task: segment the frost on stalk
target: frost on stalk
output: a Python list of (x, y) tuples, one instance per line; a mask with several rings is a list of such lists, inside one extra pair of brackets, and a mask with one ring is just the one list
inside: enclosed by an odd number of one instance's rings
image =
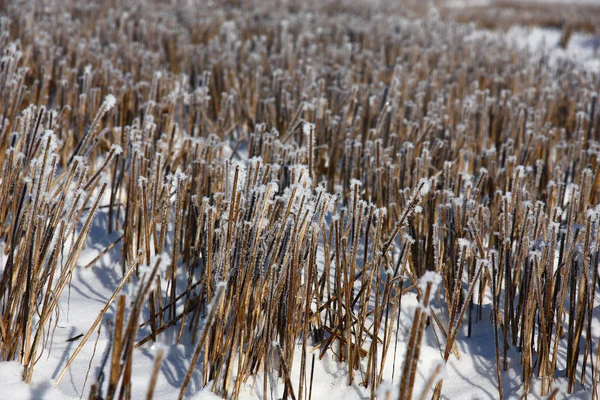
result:
[(140, 175), (139, 177), (138, 175), (138, 186), (141, 188), (143, 188), (148, 181), (149, 180), (145, 177)]
[(473, 175), (472, 175), (468, 173), (464, 172), (459, 174), (462, 176), (462, 182), (464, 187), (467, 188), (472, 188), (473, 186)]
[(230, 200), (234, 198), (235, 193), (233, 193), (233, 189), (235, 180), (236, 170), (238, 175), (236, 187), (237, 192), (241, 191), (245, 186), (246, 181), (247, 169), (245, 164), (241, 162), (237, 161), (233, 161), (229, 166), (228, 187), (227, 193), (229, 194)]
[(88, 193), (81, 189), (74, 190), (70, 189), (67, 193), (65, 200), (65, 208), (64, 206), (65, 213), (62, 220), (65, 224), (68, 231), (76, 221), (73, 219), (76, 213), (69, 212), (72, 210), (79, 210), (83, 208), (85, 199), (87, 194)]
[(174, 181), (174, 183), (185, 182), (187, 179), (187, 177), (185, 173), (184, 173), (179, 169), (178, 168), (173, 177)]
[(464, 238), (459, 238), (458, 241), (459, 247), (462, 249), (469, 249), (471, 244), (470, 241)]
[(530, 250), (529, 253), (529, 258), (530, 262), (533, 262), (541, 260), (542, 254), (539, 250)]
[(86, 162), (86, 158), (85, 158), (81, 156), (74, 156), (73, 158), (73, 162), (77, 162), (78, 164), (78, 168), (81, 168), (87, 165)]
[(312, 153), (307, 155), (310, 163), (309, 167), (311, 171), (314, 170), (314, 155), (316, 143), (316, 139), (314, 133), (315, 125), (307, 122), (303, 124), (303, 133), (305, 137), (306, 142), (308, 145), (308, 151)]
[(426, 290), (428, 284), (431, 283), (431, 293), (435, 293), (439, 284), (440, 284), (442, 280), (441, 276), (437, 273), (433, 271), (426, 271), (419, 281), (419, 287), (423, 294)]
[(476, 271), (480, 271), (479, 270), (484, 268), (489, 269), (491, 264), (490, 260), (485, 258), (481, 259), (477, 259), (476, 264)]
[(419, 182), (418, 187), (420, 187), (420, 195), (423, 196), (427, 195), (430, 191), (431, 189), (431, 184), (428, 179), (422, 178)]
[(31, 192), (32, 200), (40, 202), (44, 201), (48, 202), (48, 195), (46, 192), (47, 185), (51, 176), (53, 164), (57, 161), (58, 157), (55, 152), (58, 146), (58, 141), (52, 130), (46, 130), (41, 137), (41, 142), (42, 150), (38, 157), (32, 159), (30, 163), (31, 171), (34, 171), (35, 176), (32, 180), (33, 186)]
[(112, 109), (116, 104), (116, 99), (114, 95), (110, 94), (108, 95), (107, 95), (104, 101), (104, 105), (105, 111), (106, 112)]
[[(513, 180), (515, 180), (518, 178), (523, 178), (525, 175), (525, 167), (521, 165), (518, 165), (514, 170), (513, 176)], [(517, 182), (514, 183), (517, 184)]]
[[(305, 122), (303, 125), (302, 130), (303, 128), (303, 133), (305, 136), (307, 140), (311, 140), (311, 130), (314, 129), (315, 125), (311, 123)], [(313, 146), (314, 144), (314, 134), (312, 138), (313, 142)]]
[(433, 242), (434, 262), (434, 266), (436, 266), (440, 265), (440, 244), (438, 239), (440, 234), (440, 229), (438, 225), (439, 224), (434, 224), (433, 227), (433, 238), (432, 236)]
[(593, 208), (588, 209), (586, 212), (586, 218), (591, 220), (591, 222), (594, 222), (598, 220), (600, 216), (600, 204), (598, 205), (597, 205)]
[(111, 150), (113, 151), (115, 155), (118, 155), (122, 154), (123, 150), (121, 146), (117, 144), (112, 144), (111, 146)]
[[(278, 189), (278, 185), (274, 182), (271, 182), (264, 185), (260, 185), (253, 188), (252, 191), (256, 196), (258, 204), (262, 204), (259, 209), (268, 205), (273, 204), (275, 195)], [(268, 225), (268, 218), (263, 218), (260, 225), (257, 227), (259, 232)]]
[(283, 193), (279, 199), (285, 207), (291, 202), (292, 206), (291, 210), (295, 215), (299, 210), (300, 204), (303, 203), (303, 198), (306, 206), (306, 200), (312, 198), (312, 181), (309, 176), (308, 168), (304, 165), (293, 165), (290, 169), (290, 173), (293, 178), (291, 185), (285, 188)]
[(55, 134), (53, 130), (45, 130), (41, 138), (42, 142), (43, 144), (44, 142), (44, 148), (45, 150), (48, 142), (48, 138), (50, 138), (50, 144), (48, 150), (49, 152), (53, 152), (57, 149), (58, 145), (58, 139)]
[(380, 208), (376, 208), (374, 212), (374, 217), (376, 218), (376, 222), (378, 227), (381, 225), (387, 214), (387, 209), (386, 207), (382, 207)]

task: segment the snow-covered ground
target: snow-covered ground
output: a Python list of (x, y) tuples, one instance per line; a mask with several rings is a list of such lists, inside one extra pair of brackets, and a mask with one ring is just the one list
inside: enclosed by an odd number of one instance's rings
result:
[(472, 34), (472, 38), (479, 38), (483, 36), (491, 38), (503, 38), (518, 48), (525, 49), (538, 56), (543, 55), (548, 56), (551, 63), (555, 63), (560, 60), (572, 62), (580, 66), (586, 71), (593, 73), (600, 73), (600, 36), (596, 35), (581, 33), (574, 33), (571, 37), (566, 48), (561, 48), (559, 44), (561, 39), (562, 32), (557, 29), (542, 27), (531, 27), (513, 26), (506, 32), (500, 32), (485, 30), (477, 30)]
[(562, 33), (560, 30), (547, 28), (535, 27), (523, 28), (525, 27), (512, 27), (506, 34), (507, 39), (515, 42), (518, 46), (526, 48), (533, 52), (545, 52), (556, 61), (560, 59), (573, 61), (581, 64), (586, 70), (596, 73), (600, 73), (600, 36), (581, 33), (574, 33), (571, 37), (566, 48), (562, 49), (559, 45)]

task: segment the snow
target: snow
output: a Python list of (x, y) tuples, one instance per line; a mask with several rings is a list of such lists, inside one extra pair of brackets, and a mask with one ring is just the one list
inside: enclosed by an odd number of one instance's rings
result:
[(491, 39), (491, 40), (500, 38), (505, 40), (517, 48), (528, 51), (535, 56), (544, 56), (548, 57), (551, 64), (555, 64), (562, 60), (571, 62), (578, 66), (585, 71), (598, 74), (600, 71), (600, 38), (591, 34), (577, 33), (573, 33), (565, 50), (559, 46), (562, 33), (559, 29), (542, 27), (511, 26), (505, 33), (495, 31), (483, 30), (475, 30), (466, 40), (477, 40), (483, 38)]
[(563, 59), (573, 61), (582, 65), (587, 70), (591, 72), (600, 73), (600, 40), (597, 36), (581, 33), (575, 33), (571, 36), (566, 49), (560, 48), (559, 43), (561, 38), (562, 32), (557, 29), (538, 27), (531, 27), (529, 28), (516, 26), (510, 28), (506, 34), (506, 38), (510, 41), (514, 42), (520, 48), (527, 49), (532, 52), (547, 52), (554, 61)]

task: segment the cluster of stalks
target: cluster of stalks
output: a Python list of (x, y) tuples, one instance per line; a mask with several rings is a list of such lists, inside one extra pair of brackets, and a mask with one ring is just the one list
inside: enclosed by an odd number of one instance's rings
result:
[[(60, 1), (62, 7), (41, 7), (22, 0), (3, 4), (0, 43), (4, 55), (0, 67), (0, 235), (5, 256), (0, 283), (0, 359), (21, 361), (25, 380), (30, 381), (37, 358), (50, 349), (64, 289), (68, 287), (96, 213), (106, 213), (109, 232), (119, 232), (116, 240), (88, 265), (92, 266), (105, 254), (119, 254), (113, 266), (123, 278), (61, 372), (60, 380), (117, 299), (106, 377), (92, 385), (91, 399), (131, 398), (132, 359), (148, 343), (183, 344), (193, 347), (189, 370), (181, 380), (180, 397), (193, 392), (192, 376), (223, 398), (238, 398), (247, 382), (260, 383), (264, 400), (282, 388), (282, 398), (312, 399), (315, 362), (328, 354), (346, 367), (348, 384), (363, 384), (374, 398), (382, 381), (392, 379), (399, 399), (412, 399), (422, 338), (432, 334), (440, 345), (440, 363), (425, 383), (421, 398), (443, 396), (442, 368), (451, 357), (460, 358), (457, 341), (467, 341), (478, 326), (492, 320), (495, 346), (499, 397), (503, 398), (502, 372), (509, 368), (510, 348), (518, 350), (525, 396), (538, 378), (541, 395), (557, 395), (554, 386), (563, 363), (570, 393), (588, 384), (597, 398), (600, 366), (599, 338), (592, 335), (598, 281), (600, 210), (600, 120), (596, 108), (599, 79), (567, 61), (550, 64), (546, 55), (523, 52), (500, 40), (474, 34), (472, 27), (441, 21), (435, 14), (414, 23), (375, 6), (351, 8), (325, 2), (316, 13), (297, 5), (275, 9), (267, 0), (250, 9), (182, 3)], [(404, 332), (403, 300), (416, 297), (419, 305), (409, 315), (410, 332)], [(137, 285), (137, 294), (129, 307), (119, 292), (125, 284)], [(399, 382), (387, 365), (402, 364)], [(155, 362), (154, 379), (159, 374), (162, 351)], [(399, 343), (406, 357), (395, 359)], [(168, 342), (166, 331), (176, 332)]]
[[(17, 360), (24, 365), (23, 379), (30, 383), (35, 364), (45, 349), (52, 346), (53, 331), (59, 320), (59, 299), (64, 290), (68, 287), (78, 258), (84, 247), (92, 222), (109, 184), (99, 179), (101, 169), (93, 169), (82, 156), (73, 157), (69, 163), (65, 162), (65, 153), (58, 150), (59, 142), (53, 130), (60, 125), (60, 116), (54, 111), (41, 106), (30, 105), (13, 117), (5, 117), (3, 126), (5, 151), (3, 160), (1, 209), (4, 264), (0, 284), (0, 335), (0, 356), (2, 360)], [(78, 144), (79, 150), (87, 149), (84, 138), (93, 136), (103, 115), (112, 107), (114, 100), (109, 95), (100, 108), (94, 121)]]

